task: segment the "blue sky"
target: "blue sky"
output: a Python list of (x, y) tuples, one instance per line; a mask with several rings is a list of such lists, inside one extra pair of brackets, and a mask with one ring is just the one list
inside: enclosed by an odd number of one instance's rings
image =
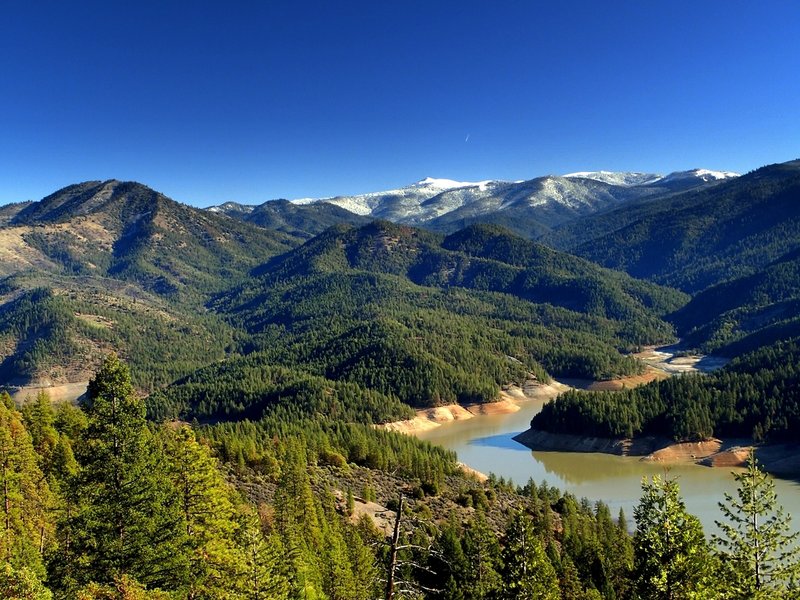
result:
[(753, 2), (733, 0), (581, 2), (487, 1), (255, 2), (21, 2), (14, 0), (0, 8), (0, 203), (39, 198), (72, 182), (113, 178), (140, 181), (180, 201), (202, 206), (229, 200), (258, 204), (268, 199), (355, 193), (401, 186), (427, 176), (466, 180), (523, 179), (545, 174), (598, 169), (664, 172), (695, 167), (742, 171), (800, 156), (800, 4), (793, 0)]

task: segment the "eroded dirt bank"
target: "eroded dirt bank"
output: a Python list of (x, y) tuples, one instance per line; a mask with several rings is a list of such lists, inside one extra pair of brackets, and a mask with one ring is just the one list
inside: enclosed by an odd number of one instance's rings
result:
[(767, 471), (777, 475), (800, 476), (800, 444), (778, 444), (754, 446), (747, 440), (722, 440), (714, 438), (698, 442), (674, 442), (666, 438), (657, 437), (627, 438), (609, 438), (553, 433), (530, 429), (512, 438), (534, 451), (574, 452), (591, 452), (640, 457), (644, 461), (662, 463), (666, 466), (673, 464), (695, 464), (712, 467), (730, 468), (743, 467), (752, 449), (761, 466)]
[(414, 434), (436, 428), (445, 423), (489, 415), (509, 414), (519, 411), (522, 403), (532, 400), (549, 401), (570, 387), (556, 381), (546, 384), (530, 381), (521, 386), (508, 386), (500, 392), (499, 397), (495, 402), (464, 405), (454, 404), (426, 409), (418, 410), (414, 418), (407, 420), (392, 422), (377, 426), (383, 429), (414, 435)]

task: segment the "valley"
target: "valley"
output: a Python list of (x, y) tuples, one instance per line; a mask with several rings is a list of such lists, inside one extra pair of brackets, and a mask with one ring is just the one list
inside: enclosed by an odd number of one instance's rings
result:
[[(458, 554), (452, 540), (483, 530), (496, 543), (491, 555), (512, 561), (513, 527), (532, 527), (556, 577), (573, 577), (589, 597), (603, 589), (609, 599), (630, 584), (629, 558), (608, 558), (632, 543), (630, 517), (641, 504), (642, 476), (654, 486), (678, 483), (688, 511), (699, 516), (706, 533), (714, 532), (719, 499), (732, 490), (752, 445), (764, 468), (784, 478), (775, 481), (782, 505), (800, 512), (794, 432), (800, 426), (797, 252), (789, 203), (800, 175), (797, 161), (738, 175), (697, 170), (671, 175), (581, 173), (516, 182), (425, 180), (408, 188), (336, 201), (272, 202), (257, 207), (228, 203), (206, 210), (184, 205), (136, 182), (94, 181), (69, 186), (42, 199), (1, 209), (0, 364), (0, 421), (27, 434), (13, 438), (28, 461), (27, 474), (90, 521), (96, 504), (88, 481), (106, 472), (89, 448), (107, 448), (120, 414), (103, 407), (125, 398), (127, 435), (139, 454), (127, 457), (130, 471), (157, 478), (142, 499), (196, 472), (207, 487), (198, 499), (231, 498), (231, 509), (210, 538), (191, 537), (197, 553), (222, 540), (233, 555), (246, 551), (246, 540), (295, 545), (296, 572), (311, 572), (318, 587), (336, 595), (332, 570), (339, 565), (373, 591), (377, 575), (360, 563), (384, 560), (365, 543), (385, 543), (403, 491), (403, 517), (420, 521), (400, 535)], [(58, 570), (75, 555), (61, 540), (76, 533), (47, 510), (37, 513), (48, 533), (49, 554), (32, 550), (38, 572), (66, 590), (91, 589), (101, 565), (67, 575)], [(190, 586), (180, 563), (167, 579), (153, 575), (144, 556), (133, 556), (130, 568), (144, 586)], [(726, 233), (717, 236), (718, 256), (709, 258), (695, 238), (709, 235), (709, 214)], [(319, 568), (319, 545), (344, 548), (346, 536), (361, 555), (329, 554)], [(627, 233), (640, 227), (659, 250), (656, 261)], [(267, 557), (260, 559), (287, 590), (293, 585)], [(125, 498), (104, 498), (96, 510), (118, 510)], [(104, 531), (93, 531), (78, 542), (86, 553)], [(193, 565), (197, 556), (174, 551), (174, 557)], [(235, 578), (233, 566), (223, 576), (229, 587)], [(431, 556), (414, 558), (443, 569)], [(757, 204), (771, 207), (756, 220)], [(244, 515), (257, 509), (257, 526)]]

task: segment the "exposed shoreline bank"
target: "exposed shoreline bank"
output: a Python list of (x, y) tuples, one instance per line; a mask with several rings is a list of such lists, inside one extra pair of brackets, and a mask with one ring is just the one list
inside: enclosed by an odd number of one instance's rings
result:
[(623, 456), (640, 457), (640, 460), (661, 463), (667, 466), (671, 464), (694, 464), (712, 467), (732, 468), (744, 466), (749, 453), (752, 448), (760, 464), (767, 471), (777, 475), (800, 476), (800, 444), (774, 444), (754, 446), (751, 440), (736, 439), (722, 440), (714, 438), (698, 442), (676, 442), (663, 437), (619, 438), (609, 438), (552, 433), (540, 430), (528, 429), (512, 439), (535, 451), (601, 453)]
[(493, 402), (467, 405), (454, 404), (418, 410), (415, 417), (411, 419), (386, 423), (376, 426), (382, 429), (412, 435), (438, 428), (443, 424), (483, 416), (509, 414), (519, 411), (523, 403), (536, 400), (543, 401), (549, 401), (570, 387), (554, 380), (547, 384), (530, 381), (522, 386), (508, 386), (500, 392), (499, 399)]

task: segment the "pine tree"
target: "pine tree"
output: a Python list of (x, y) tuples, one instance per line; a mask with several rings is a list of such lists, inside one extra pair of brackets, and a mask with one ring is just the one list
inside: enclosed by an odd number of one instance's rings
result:
[(50, 511), (53, 505), (52, 494), (39, 467), (30, 436), (23, 423), (21, 414), (5, 402), (0, 402), (0, 520), (0, 529), (0, 561), (8, 562), (16, 568), (29, 567), (40, 577), (44, 574), (42, 554), (53, 543), (54, 537)]
[(512, 519), (506, 531), (506, 541), (503, 553), (503, 583), (502, 598), (509, 600), (557, 600), (560, 596), (558, 581), (554, 568), (548, 559), (541, 542), (534, 534), (532, 520), (524, 513), (517, 513)]
[(235, 587), (241, 596), (250, 600), (285, 600), (289, 598), (290, 586), (288, 568), (283, 545), (278, 535), (272, 534), (266, 539), (260, 528), (258, 520), (255, 516), (246, 516), (241, 529), (239, 544), (243, 552), (244, 559), (239, 566), (239, 576)]
[(189, 546), (189, 598), (224, 597), (225, 591), (234, 587), (237, 568), (243, 557), (235, 542), (236, 531), (238, 527), (236, 510), (232, 498), (232, 491), (222, 477), (208, 449), (197, 442), (194, 432), (189, 427), (183, 427), (176, 431), (165, 432), (166, 440), (165, 449), (169, 465), (170, 478), (179, 497), (179, 502)]
[(636, 587), (640, 597), (649, 600), (676, 600), (704, 597), (710, 565), (710, 555), (699, 519), (686, 512), (677, 481), (655, 475), (650, 482), (645, 478), (642, 482), (643, 495), (634, 511), (637, 527), (634, 537), (634, 571)]
[(474, 520), (465, 528), (463, 543), (463, 550), (467, 567), (464, 573), (464, 584), (467, 589), (466, 596), (477, 600), (488, 597), (502, 587), (502, 581), (499, 571), (501, 567), (501, 552), (499, 543), (495, 534), (490, 528), (482, 511), (479, 511)]
[(39, 458), (41, 467), (45, 474), (49, 474), (49, 466), (51, 462), (51, 455), (58, 442), (59, 436), (54, 426), (55, 417), (50, 398), (46, 391), (40, 390), (35, 399), (25, 404), (21, 411), (27, 429), (31, 437), (34, 448)]
[(176, 491), (168, 478), (164, 458), (146, 425), (144, 402), (135, 396), (127, 366), (111, 354), (89, 384), (86, 410), (89, 422), (78, 449), (79, 470), (70, 493), (72, 517), (68, 520), (63, 537), (70, 540), (61, 564), (66, 568), (60, 575), (62, 586), (80, 585), (95, 581), (101, 584), (110, 584), (126, 574), (147, 587), (179, 588), (185, 583), (187, 575), (186, 527), (181, 514)]
[(0, 598), (5, 598), (21, 600), (52, 600), (52, 593), (43, 584), (32, 570), (23, 566), (16, 570), (7, 562), (0, 566)]
[(716, 522), (723, 535), (714, 535), (713, 539), (719, 546), (722, 561), (726, 568), (726, 595), (732, 598), (774, 598), (785, 592), (787, 588), (800, 574), (800, 548), (797, 543), (799, 533), (789, 533), (791, 516), (784, 514), (782, 507), (777, 504), (774, 481), (760, 469), (752, 450), (747, 460), (747, 471), (733, 474), (738, 485), (736, 497), (728, 493), (719, 505), (725, 520)]

